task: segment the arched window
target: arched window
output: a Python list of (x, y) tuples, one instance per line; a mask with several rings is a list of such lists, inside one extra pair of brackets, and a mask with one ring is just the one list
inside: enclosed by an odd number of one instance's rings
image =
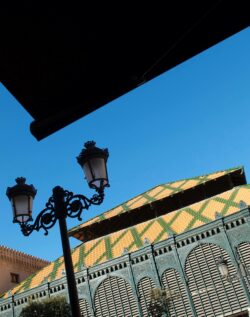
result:
[(141, 309), (142, 309), (143, 317), (146, 317), (151, 316), (148, 311), (148, 307), (150, 303), (151, 295), (151, 290), (156, 287), (156, 286), (152, 279), (148, 277), (143, 277), (138, 284), (138, 291), (140, 299)]
[(246, 282), (249, 291), (250, 293), (250, 278), (249, 273), (250, 275), (250, 244), (249, 242), (246, 242), (239, 244), (237, 248), (238, 256), (239, 254), (240, 262), (242, 263), (243, 267), (248, 273), (244, 278)]
[[(227, 315), (246, 310), (248, 305), (245, 295), (237, 276), (237, 272), (225, 250), (214, 244), (206, 243), (208, 244), (201, 244), (192, 250), (187, 259), (185, 269), (189, 284), (189, 286), (198, 317)], [(216, 260), (222, 256), (228, 262), (229, 276), (234, 278), (230, 282), (223, 278), (219, 272)]]
[(186, 293), (184, 285), (181, 280), (181, 278), (179, 272), (174, 269), (166, 269), (162, 275), (162, 283), (166, 291), (167, 301), (168, 315), (171, 317), (171, 316), (176, 317), (174, 316), (183, 317), (192, 317), (192, 313), (191, 308), (189, 304), (188, 297)]
[(137, 308), (137, 304), (132, 292), (131, 286), (124, 279), (117, 277), (112, 276), (104, 280), (99, 286), (96, 292), (94, 301), (96, 310), (96, 317), (139, 317), (138, 309)]
[(80, 299), (79, 302), (80, 308), (80, 312), (82, 317), (93, 317), (93, 315), (91, 313), (90, 307), (88, 303), (85, 299)]

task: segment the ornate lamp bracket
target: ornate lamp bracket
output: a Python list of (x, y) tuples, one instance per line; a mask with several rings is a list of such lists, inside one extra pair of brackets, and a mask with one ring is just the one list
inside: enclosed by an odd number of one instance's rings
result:
[(48, 230), (54, 226), (57, 221), (59, 216), (74, 218), (78, 218), (78, 220), (82, 221), (81, 215), (84, 209), (88, 210), (91, 205), (99, 205), (103, 202), (104, 198), (104, 192), (100, 191), (98, 194), (94, 194), (91, 198), (87, 198), (87, 197), (81, 194), (74, 194), (67, 190), (65, 190), (60, 187), (55, 187), (52, 192), (59, 189), (63, 191), (62, 199), (63, 207), (61, 211), (59, 211), (63, 214), (59, 215), (56, 213), (55, 202), (55, 196), (53, 195), (49, 198), (46, 204), (44, 209), (38, 214), (33, 224), (26, 222), (19, 223), (21, 228), (22, 233), (26, 236), (29, 236), (34, 230), (38, 232), (41, 228), (45, 231), (44, 234), (48, 236)]

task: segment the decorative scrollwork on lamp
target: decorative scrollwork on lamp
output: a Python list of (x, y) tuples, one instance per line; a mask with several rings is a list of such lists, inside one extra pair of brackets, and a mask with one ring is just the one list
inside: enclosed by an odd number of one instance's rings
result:
[(60, 231), (65, 265), (70, 303), (71, 306), (72, 316), (77, 317), (81, 316), (79, 307), (78, 296), (74, 274), (74, 270), (72, 260), (67, 230), (66, 217), (81, 219), (82, 210), (88, 210), (91, 205), (100, 205), (104, 199), (104, 191), (105, 187), (109, 187), (109, 184), (106, 165), (109, 154), (107, 149), (101, 149), (95, 146), (95, 142), (90, 141), (85, 143), (85, 147), (77, 158), (77, 160), (84, 172), (87, 181), (90, 188), (95, 190), (96, 192), (90, 199), (81, 194), (75, 194), (59, 186), (53, 187), (52, 195), (48, 200), (44, 208), (37, 216), (32, 224), (32, 212), (33, 201), (37, 192), (33, 185), (27, 185), (25, 177), (20, 177), (16, 179), (16, 184), (12, 187), (8, 187), (6, 193), (11, 203), (13, 211), (13, 222), (20, 224), (22, 233), (27, 237), (34, 231), (44, 230), (44, 234), (47, 235), (49, 229), (53, 227), (58, 220)]

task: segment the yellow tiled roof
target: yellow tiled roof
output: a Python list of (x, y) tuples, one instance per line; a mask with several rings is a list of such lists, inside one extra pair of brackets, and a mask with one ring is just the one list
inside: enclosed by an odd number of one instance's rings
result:
[[(76, 272), (80, 270), (83, 265), (89, 267), (102, 263), (113, 258), (119, 257), (123, 252), (125, 248), (130, 252), (135, 251), (142, 247), (146, 238), (152, 243), (164, 240), (170, 235), (175, 234), (179, 234), (202, 225), (210, 222), (216, 219), (216, 213), (219, 212), (222, 216), (226, 216), (241, 210), (240, 202), (243, 201), (250, 206), (250, 185), (242, 185), (212, 197), (156, 218), (141, 223), (134, 226), (82, 244), (72, 250), (72, 256), (74, 267)], [(24, 291), (38, 286), (47, 280), (52, 281), (61, 277), (64, 266), (63, 258), (61, 257), (54, 262), (28, 278), (21, 283), (12, 290), (13, 293), (20, 293)], [(3, 296), (8, 297), (7, 293)]]
[(135, 210), (142, 206), (167, 197), (177, 193), (207, 182), (233, 172), (237, 170), (243, 170), (243, 167), (235, 167), (237, 168), (230, 169), (192, 178), (186, 179), (181, 180), (160, 185), (155, 187), (144, 193), (135, 197), (120, 205), (85, 222), (73, 228), (68, 231), (71, 236), (73, 232), (80, 230), (79, 229), (87, 227), (94, 223), (99, 222), (106, 219), (109, 219), (123, 213), (128, 211)]

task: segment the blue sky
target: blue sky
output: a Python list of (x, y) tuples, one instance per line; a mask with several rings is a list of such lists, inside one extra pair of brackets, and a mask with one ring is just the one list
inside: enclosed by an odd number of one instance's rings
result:
[[(209, 173), (237, 166), (243, 165), (248, 179), (250, 171), (250, 140), (249, 136), (250, 100), (249, 78), (250, 70), (250, 27), (187, 61), (83, 118), (39, 142), (29, 133), (29, 126), (33, 119), (6, 89), (0, 84), (0, 144), (1, 148), (0, 183), (0, 244), (44, 259), (53, 260), (62, 255), (58, 225), (51, 229), (48, 236), (44, 236), (42, 232), (35, 232), (29, 237), (23, 237), (18, 226), (12, 223), (11, 207), (5, 193), (8, 186), (14, 185), (16, 176), (25, 176), (28, 183), (32, 183), (38, 190), (34, 205), (34, 216), (43, 208), (54, 186), (59, 185), (71, 191), (91, 196), (93, 192), (88, 188), (76, 158), (86, 141), (94, 139), (99, 147), (108, 147), (110, 154), (108, 165), (111, 188), (107, 189), (104, 203), (100, 206), (90, 208), (83, 216), (83, 222), (159, 184)], [(78, 225), (78, 220), (67, 219), (69, 228)], [(80, 243), (71, 237), (71, 247)]]

